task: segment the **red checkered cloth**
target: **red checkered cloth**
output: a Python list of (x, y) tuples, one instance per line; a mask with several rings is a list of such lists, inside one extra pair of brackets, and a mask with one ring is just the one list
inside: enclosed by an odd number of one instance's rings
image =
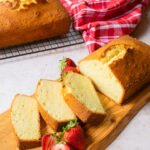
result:
[(142, 9), (147, 5), (149, 0), (60, 0), (67, 10), (73, 19), (73, 26), (75, 30), (83, 32), (82, 33), (82, 35), (85, 41), (90, 53), (94, 51), (98, 48), (102, 46), (110, 41), (123, 35), (130, 34), (135, 28), (140, 21), (142, 12)]

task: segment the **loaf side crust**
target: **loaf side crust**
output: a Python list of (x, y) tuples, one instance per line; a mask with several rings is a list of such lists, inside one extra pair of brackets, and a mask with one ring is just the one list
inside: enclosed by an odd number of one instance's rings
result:
[(71, 21), (69, 16), (65, 9), (58, 0), (53, 1), (51, 0), (48, 2), (40, 0), (37, 4), (33, 4), (29, 6), (28, 5), (28, 9), (17, 11), (14, 10), (2, 5), (0, 7), (0, 48), (4, 47), (8, 47), (8, 46), (21, 44), (39, 40), (60, 35), (62, 35), (67, 32), (68, 32), (70, 25)]
[(20, 142), (19, 145), (19, 150), (25, 150), (34, 148), (42, 146), (41, 145), (41, 141), (40, 140), (38, 141), (24, 142)]

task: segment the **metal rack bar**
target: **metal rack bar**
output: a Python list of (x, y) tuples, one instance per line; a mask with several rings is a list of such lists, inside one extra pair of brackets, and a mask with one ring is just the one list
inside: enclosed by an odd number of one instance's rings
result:
[(0, 49), (0, 60), (10, 59), (16, 57), (27, 55), (30, 55), (35, 53), (39, 53), (52, 50), (69, 46), (71, 46), (83, 43), (84, 42), (82, 37), (79, 32), (75, 32), (71, 27), (69, 34), (68, 32), (66, 35), (60, 37), (54, 38), (49, 39), (24, 45), (12, 47), (8, 48)]

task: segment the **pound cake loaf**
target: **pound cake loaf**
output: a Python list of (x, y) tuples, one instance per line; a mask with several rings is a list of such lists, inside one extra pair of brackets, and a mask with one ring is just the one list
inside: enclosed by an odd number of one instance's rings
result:
[(41, 135), (40, 130), (40, 117), (37, 103), (35, 99), (31, 97), (23, 95), (17, 94), (19, 95), (16, 95), (12, 103), (11, 110), (11, 122), (16, 135), (19, 141), (19, 143), (20, 149), (31, 148), (35, 147), (40, 145), (40, 139)]
[(150, 46), (147, 45), (129, 36), (124, 36), (122, 37), (117, 39), (104, 46), (88, 56), (79, 62), (79, 69), (81, 73), (89, 77), (93, 82), (97, 88), (97, 89), (117, 103), (122, 103), (141, 88), (146, 84), (150, 82)]
[(86, 77), (77, 73), (71, 72), (69, 73), (68, 73), (64, 79), (63, 84), (63, 93), (65, 100), (69, 106), (78, 117), (84, 122), (91, 121), (95, 121), (103, 119), (105, 115), (105, 110), (104, 110), (99, 98), (95, 89), (91, 81)]
[(65, 9), (62, 5), (59, 0), (47, 0), (49, 1), (43, 0), (38, 0), (36, 3), (38, 4), (33, 4), (29, 5), (26, 9), (16, 10), (4, 5), (0, 5), (0, 48), (8, 47), (9, 46), (22, 44), (30, 42), (44, 39), (55, 36), (62, 35), (67, 32), (69, 31), (69, 29), (71, 21), (69, 16)]
[(69, 107), (68, 106), (65, 101), (62, 94), (62, 83), (58, 81), (42, 80), (40, 80), (37, 86), (36, 93), (35, 91), (35, 96), (39, 105), (39, 109), (42, 116), (46, 123), (52, 127), (55, 130), (59, 129), (61, 127), (68, 122), (72, 120), (76, 119), (76, 117)]

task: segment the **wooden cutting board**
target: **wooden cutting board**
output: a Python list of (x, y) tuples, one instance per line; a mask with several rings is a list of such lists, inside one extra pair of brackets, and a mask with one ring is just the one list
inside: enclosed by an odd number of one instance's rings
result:
[[(87, 150), (104, 150), (108, 145), (112, 143), (112, 142), (126, 126), (133, 117), (144, 105), (150, 101), (150, 85), (144, 88), (144, 89), (134, 96), (128, 100), (125, 104), (121, 106), (116, 104), (103, 95), (99, 93), (100, 99), (101, 97), (102, 102), (107, 113), (107, 115), (103, 122), (100, 123), (96, 126), (95, 126), (88, 124), (84, 125), (84, 128), (86, 136)], [(12, 127), (10, 123), (10, 118), (9, 111), (6, 112), (0, 115), (0, 149), (3, 150), (16, 150), (17, 148), (18, 142), (13, 132)], [(41, 150), (41, 147), (40, 147), (33, 149), (36, 150)]]

